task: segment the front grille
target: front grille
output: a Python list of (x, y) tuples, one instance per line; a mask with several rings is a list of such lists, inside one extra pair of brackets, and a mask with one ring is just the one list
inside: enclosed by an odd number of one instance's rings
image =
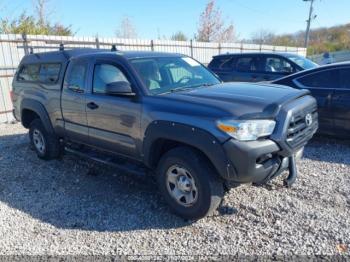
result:
[[(297, 112), (292, 115), (288, 128), (287, 133), (287, 137), (286, 141), (289, 146), (294, 149), (300, 147), (304, 146), (306, 143), (312, 136), (315, 132), (318, 126), (318, 118), (317, 107), (313, 105), (313, 107), (302, 110)], [(309, 114), (311, 115), (312, 123), (308, 125), (305, 117)]]

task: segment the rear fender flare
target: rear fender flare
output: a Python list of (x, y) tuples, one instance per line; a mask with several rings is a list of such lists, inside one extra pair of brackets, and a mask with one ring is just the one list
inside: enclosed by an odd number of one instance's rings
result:
[(24, 109), (30, 110), (36, 113), (40, 118), (46, 130), (50, 133), (54, 133), (54, 130), (51, 121), (47, 112), (44, 106), (44, 105), (37, 101), (32, 99), (23, 99), (21, 106), (20, 113), (21, 111), (21, 117), (22, 119), (22, 114)]

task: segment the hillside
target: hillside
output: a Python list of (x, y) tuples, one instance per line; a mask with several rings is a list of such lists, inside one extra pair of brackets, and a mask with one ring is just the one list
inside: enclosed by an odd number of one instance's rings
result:
[[(308, 55), (319, 54), (325, 52), (331, 52), (345, 50), (350, 50), (350, 23), (342, 25), (340, 25), (327, 28), (321, 28), (311, 29), (310, 36), (309, 46), (308, 51)], [(277, 45), (298, 46), (302, 47), (304, 45), (305, 31), (301, 31), (291, 34), (277, 35), (267, 31), (262, 31), (255, 34), (252, 39), (252, 42), (259, 43)]]

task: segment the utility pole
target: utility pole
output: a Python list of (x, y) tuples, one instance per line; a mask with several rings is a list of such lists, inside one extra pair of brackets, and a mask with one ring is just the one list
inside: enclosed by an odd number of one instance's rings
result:
[(314, 12), (313, 8), (314, 0), (302, 0), (306, 2), (310, 2), (309, 16), (307, 21), (307, 25), (305, 37), (305, 43), (304, 45), (306, 49), (308, 46), (310, 30), (312, 20), (316, 18), (316, 15), (313, 15), (313, 10)]

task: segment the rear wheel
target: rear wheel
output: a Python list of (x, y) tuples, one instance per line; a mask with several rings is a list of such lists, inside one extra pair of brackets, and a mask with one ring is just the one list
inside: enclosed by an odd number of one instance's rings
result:
[(199, 152), (187, 147), (178, 147), (167, 152), (160, 160), (157, 170), (157, 177), (160, 190), (166, 201), (174, 212), (178, 215), (186, 219), (198, 219), (210, 215), (216, 210), (220, 203), (224, 194), (223, 182), (219, 178), (213, 168), (207, 164), (208, 160), (203, 157)]
[(34, 149), (38, 157), (45, 160), (49, 160), (57, 158), (60, 154), (60, 145), (58, 140), (56, 136), (47, 132), (40, 119), (35, 119), (30, 125), (29, 131), (29, 135), (31, 143), (32, 148)]

